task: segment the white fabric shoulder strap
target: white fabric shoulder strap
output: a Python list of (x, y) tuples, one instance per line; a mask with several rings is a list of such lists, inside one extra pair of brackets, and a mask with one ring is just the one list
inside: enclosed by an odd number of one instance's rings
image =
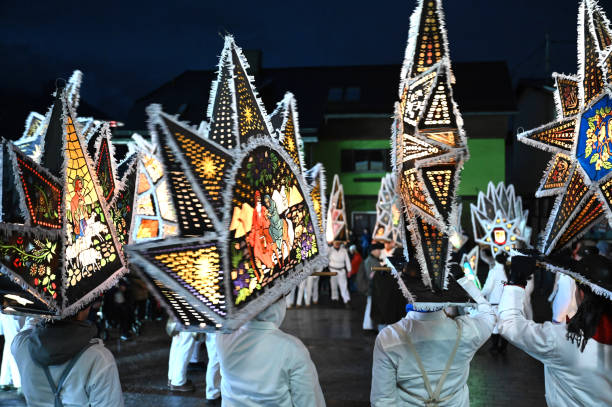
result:
[(421, 359), (408, 335), (406, 337), (406, 342), (417, 363), (423, 379), (426, 390), (430, 398), (426, 399), (406, 389), (398, 383), (399, 388), (411, 396), (423, 402), (425, 407), (437, 407), (441, 403), (451, 398), (456, 393), (453, 393), (440, 399), (440, 394), (442, 390), (445, 380), (449, 372), (459, 347), (462, 335), (462, 325), (456, 320), (454, 320), (457, 326), (457, 336), (455, 344), (444, 370), (437, 384), (435, 391), (433, 391), (427, 374)]

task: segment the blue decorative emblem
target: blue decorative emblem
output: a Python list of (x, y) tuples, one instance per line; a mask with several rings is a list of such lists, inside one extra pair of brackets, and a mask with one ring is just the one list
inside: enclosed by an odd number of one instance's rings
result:
[(579, 162), (592, 181), (598, 181), (606, 175), (612, 170), (612, 101), (608, 95), (604, 95), (601, 99), (582, 115), (576, 152), (576, 157)]

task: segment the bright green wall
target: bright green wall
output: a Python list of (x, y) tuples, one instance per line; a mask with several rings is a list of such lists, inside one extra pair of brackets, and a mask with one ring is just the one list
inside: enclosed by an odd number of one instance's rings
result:
[(465, 163), (461, 176), (461, 180), (458, 193), (461, 195), (477, 195), (479, 191), (486, 191), (487, 185), (489, 181), (497, 183), (505, 180), (505, 139), (468, 139), (468, 146), (470, 155), (470, 159)]
[[(339, 174), (346, 195), (366, 195), (377, 196), (381, 181), (369, 182), (354, 182), (355, 178), (374, 178), (379, 180), (386, 174), (382, 172), (340, 173), (341, 166), (340, 159), (342, 149), (377, 149), (390, 148), (389, 140), (344, 140), (342, 141), (319, 141), (313, 147), (313, 161), (323, 163), (327, 173), (328, 188), (330, 188), (334, 174)], [(477, 195), (478, 191), (485, 190), (489, 181), (496, 183), (505, 180), (505, 150), (504, 139), (468, 139), (468, 145), (470, 153), (470, 158), (465, 164), (461, 177), (461, 181), (459, 189), (459, 195)], [(374, 207), (366, 208), (362, 205), (356, 205), (360, 208), (350, 208), (351, 204), (347, 202), (348, 209), (359, 210), (374, 210)]]

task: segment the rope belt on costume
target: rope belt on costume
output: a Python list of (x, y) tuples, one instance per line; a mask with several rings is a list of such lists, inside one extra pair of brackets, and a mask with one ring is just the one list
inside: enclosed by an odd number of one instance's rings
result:
[(406, 339), (408, 347), (414, 356), (422, 376), (426, 390), (429, 396), (427, 399), (406, 389), (398, 383), (398, 388), (400, 389), (409, 395), (423, 402), (425, 407), (438, 407), (440, 403), (448, 400), (454, 396), (457, 392), (453, 392), (447, 396), (440, 398), (440, 394), (442, 390), (443, 385), (448, 374), (457, 352), (462, 334), (462, 326), (459, 322), (455, 320), (458, 332), (455, 344), (448, 361), (436, 387), (435, 392), (433, 391), (428, 377), (422, 362), (409, 336), (406, 336)]

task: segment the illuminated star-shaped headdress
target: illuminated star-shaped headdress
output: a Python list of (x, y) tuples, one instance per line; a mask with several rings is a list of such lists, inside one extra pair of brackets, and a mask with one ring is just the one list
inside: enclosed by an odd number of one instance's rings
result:
[(330, 191), (329, 205), (327, 213), (326, 228), (326, 239), (329, 244), (335, 241), (346, 242), (349, 240), (348, 222), (347, 218), (343, 187), (337, 174), (335, 174), (333, 180), (331, 192)]
[[(39, 163), (45, 146), (45, 137), (51, 114), (51, 110), (49, 110), (46, 115), (31, 111), (26, 120), (24, 133), (19, 139), (13, 142), (17, 147), (36, 162)], [(75, 70), (67, 83), (66, 88), (67, 98), (75, 113), (80, 101), (80, 88), (83, 76), (80, 70)], [(80, 127), (82, 137), (87, 141), (94, 127), (94, 119), (90, 117), (77, 117), (76, 122)]]
[(511, 253), (514, 249), (530, 247), (531, 228), (527, 226), (528, 210), (523, 210), (521, 198), (516, 196), (513, 185), (506, 186), (502, 181), (496, 186), (490, 181), (487, 189), (487, 193), (479, 192), (476, 206), (471, 203), (471, 212), (474, 235), (476, 243), (490, 249), (492, 255), (495, 256), (501, 252)]
[(459, 181), (459, 174), (468, 154), (461, 115), (453, 99), (452, 84), (454, 79), (451, 69), (442, 9), (440, 0), (420, 0), (411, 18), (410, 30), (399, 90), (400, 102), (396, 104), (396, 114), (392, 138), (394, 169), (399, 181), (399, 190), (406, 212), (406, 235), (410, 234), (421, 269), (423, 283), (432, 291), (439, 292), (447, 288), (447, 276), (451, 249), (449, 242), (450, 227), (460, 214), (454, 199)]
[(396, 186), (396, 179), (394, 174), (386, 174), (381, 180), (381, 186), (379, 190), (376, 208), (376, 223), (374, 229), (373, 239), (385, 242), (395, 242), (397, 247), (403, 247), (403, 241), (402, 235), (404, 226), (400, 198), (397, 193)]
[(520, 141), (554, 153), (535, 196), (558, 195), (538, 248), (546, 254), (571, 244), (606, 216), (610, 224), (612, 224), (612, 126), (612, 37), (609, 21), (595, 0), (585, 0), (580, 4), (578, 19), (578, 57), (579, 73), (575, 76), (552, 74), (556, 82), (555, 98), (557, 110), (557, 121), (517, 135)]
[[(278, 137), (247, 73), (248, 64), (231, 36), (227, 36), (220, 60), (217, 80), (213, 84), (209, 109), (208, 137), (203, 137), (198, 130), (164, 113), (158, 105), (149, 106), (149, 124), (154, 144), (160, 147), (160, 154), (178, 219), (179, 235), (156, 242), (136, 244), (130, 247), (131, 259), (151, 277), (185, 300), (196, 311), (204, 314), (221, 330), (234, 330), (290, 290), (313, 271), (326, 263), (326, 248), (315, 226), (316, 216), (300, 166), (282, 140), (290, 135), (290, 126), (285, 125), (282, 137)], [(299, 124), (290, 116), (296, 129)]]
[(49, 115), (44, 136), (45, 146), (38, 163), (26, 155), (12, 143), (4, 141), (2, 147), (2, 213), (0, 251), (1, 272), (20, 287), (21, 291), (9, 292), (3, 289), (4, 299), (9, 303), (3, 310), (47, 315), (53, 317), (65, 317), (75, 313), (106, 289), (111, 287), (125, 271), (122, 248), (118, 241), (115, 228), (109, 215), (109, 208), (96, 174), (95, 166), (87, 151), (73, 108), (70, 89), (56, 91), (56, 101)]

